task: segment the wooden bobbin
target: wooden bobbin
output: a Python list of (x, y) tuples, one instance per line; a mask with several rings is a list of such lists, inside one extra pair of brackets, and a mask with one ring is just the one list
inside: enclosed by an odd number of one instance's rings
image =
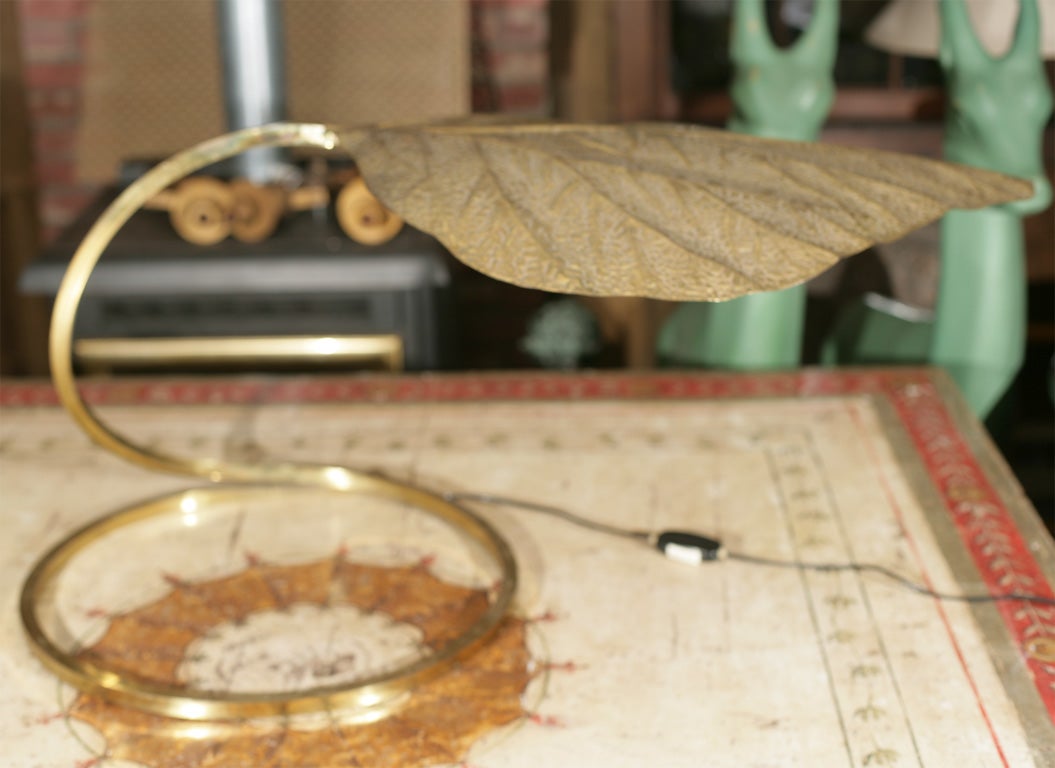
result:
[(177, 233), (187, 241), (201, 245), (213, 245), (225, 239), (231, 231), (231, 222), (235, 199), (230, 188), (222, 182), (209, 177), (193, 177), (181, 182), (176, 189), (169, 210), (170, 220)]
[(240, 241), (248, 243), (260, 242), (270, 236), (275, 230), (286, 208), (286, 194), (281, 188), (271, 185), (257, 185), (245, 179), (234, 179), (229, 185), (233, 198), (231, 222), (231, 234)]
[(335, 204), (336, 217), (343, 231), (354, 240), (365, 245), (377, 245), (391, 240), (400, 230), (404, 223), (402, 219), (383, 205), (369, 190), (362, 178), (357, 177), (343, 186), (338, 195)]

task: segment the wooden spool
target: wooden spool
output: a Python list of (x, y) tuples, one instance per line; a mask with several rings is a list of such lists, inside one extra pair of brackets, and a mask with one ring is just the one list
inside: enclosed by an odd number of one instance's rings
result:
[(235, 199), (230, 188), (222, 182), (208, 177), (194, 177), (184, 181), (176, 188), (169, 207), (170, 220), (177, 233), (187, 241), (201, 245), (212, 245), (220, 242), (230, 234)]
[(285, 193), (281, 188), (274, 186), (261, 186), (244, 179), (235, 179), (228, 184), (233, 197), (231, 224), (231, 232), (236, 239), (248, 243), (255, 243), (264, 240), (274, 232), (287, 206)]
[(362, 178), (357, 177), (344, 185), (338, 195), (335, 204), (335, 212), (338, 222), (345, 233), (354, 240), (365, 245), (377, 245), (391, 240), (400, 230), (404, 223), (402, 219), (383, 205), (369, 190)]
[[(168, 211), (173, 227), (184, 240), (199, 245), (214, 245), (230, 235), (243, 242), (256, 243), (270, 237), (286, 212), (313, 209), (326, 206), (331, 198), (327, 184), (313, 183), (288, 191), (277, 185), (258, 185), (244, 179), (236, 179), (228, 183), (209, 177), (200, 176), (187, 179), (174, 188), (160, 193), (150, 200), (145, 207)], [(356, 176), (343, 184), (335, 200), (335, 214), (342, 230), (352, 239), (365, 245), (379, 245), (392, 239), (403, 227), (403, 220), (387, 208), (371, 193), (362, 179)]]

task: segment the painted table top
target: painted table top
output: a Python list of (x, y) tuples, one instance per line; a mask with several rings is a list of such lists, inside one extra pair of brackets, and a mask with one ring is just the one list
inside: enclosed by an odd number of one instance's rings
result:
[[(1055, 608), (1014, 602), (972, 605), (923, 597), (875, 573), (817, 573), (726, 560), (693, 566), (667, 560), (651, 548), (510, 508), (476, 506), (511, 542), (522, 572), (515, 614), (481, 655), (464, 663), (465, 683), (413, 695), (463, 714), (442, 724), (438, 715), (358, 726), (292, 722), (232, 724), (224, 732), (168, 729), (69, 691), (30, 657), (16, 612), (21, 581), (41, 552), (80, 525), (120, 506), (196, 483), (132, 467), (90, 445), (42, 383), (0, 385), (0, 554), (0, 666), (8, 693), (0, 702), (0, 740), (10, 764), (50, 766), (331, 765), (362, 765), (575, 766), (1043, 766), (1055, 762)], [(185, 455), (228, 455), (240, 451), (374, 468), (441, 491), (492, 493), (558, 506), (628, 529), (692, 529), (720, 539), (730, 551), (784, 560), (875, 563), (945, 593), (1025, 591), (1053, 596), (1055, 546), (985, 435), (940, 372), (907, 369), (780, 374), (506, 375), (125, 381), (88, 384), (85, 394), (113, 424), (139, 441)], [(240, 627), (326, 609), (305, 599), (239, 618)], [(214, 625), (200, 657), (251, 642)], [(263, 565), (249, 556), (235, 578), (248, 596)], [(159, 580), (152, 597), (178, 602), (178, 580)], [(117, 614), (100, 617), (85, 586), (80, 609), (112, 627)]]

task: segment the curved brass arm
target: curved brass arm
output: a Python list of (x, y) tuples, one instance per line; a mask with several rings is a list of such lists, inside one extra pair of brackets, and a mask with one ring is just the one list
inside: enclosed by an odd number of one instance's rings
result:
[(250, 465), (226, 463), (217, 458), (194, 459), (172, 456), (132, 443), (102, 423), (81, 396), (75, 382), (73, 367), (73, 332), (77, 310), (92, 271), (114, 235), (145, 202), (183, 177), (206, 166), (258, 146), (311, 147), (333, 150), (339, 146), (337, 131), (320, 124), (278, 123), (235, 132), (210, 140), (177, 154), (153, 168), (123, 191), (94, 224), (73, 256), (57, 293), (50, 330), (49, 351), (52, 378), (60, 401), (83, 430), (98, 444), (125, 459), (148, 469), (203, 477), (213, 481), (261, 481), (295, 483), (344, 489), (355, 485), (357, 472), (346, 468), (298, 464)]
[[(75, 686), (115, 702), (174, 717), (195, 720), (290, 714), (352, 706), (372, 717), (386, 715), (413, 686), (442, 671), (489, 636), (509, 608), (517, 585), (517, 567), (509, 545), (488, 523), (466, 509), (424, 489), (338, 465), (280, 462), (253, 464), (227, 463), (218, 458), (184, 458), (136, 445), (101, 422), (82, 397), (74, 379), (72, 335), (78, 307), (93, 269), (113, 236), (147, 200), (191, 172), (256, 146), (316, 147), (331, 150), (339, 148), (337, 134), (325, 125), (288, 123), (243, 130), (202, 143), (158, 165), (126, 189), (97, 220), (74, 255), (57, 294), (50, 333), (50, 356), (53, 380), (60, 401), (81, 428), (100, 446), (145, 469), (190, 475), (228, 484), (190, 491), (129, 507), (78, 530), (50, 551), (37, 564), (23, 586), (20, 612), (31, 647), (51, 670)], [(143, 683), (118, 671), (80, 659), (50, 636), (41, 618), (47, 600), (72, 557), (112, 531), (150, 518), (176, 514), (187, 495), (208, 505), (235, 495), (250, 497), (278, 484), (384, 497), (404, 503), (444, 521), (492, 558), (501, 577), (489, 596), (489, 607), (467, 629), (424, 658), (348, 686), (325, 687), (299, 692), (269, 692), (253, 695), (197, 693), (184, 688)]]

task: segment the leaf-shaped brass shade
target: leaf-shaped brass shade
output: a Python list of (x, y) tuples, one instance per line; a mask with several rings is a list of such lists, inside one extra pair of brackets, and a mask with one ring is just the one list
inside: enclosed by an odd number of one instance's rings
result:
[(673, 124), (613, 126), (471, 123), (341, 130), (321, 124), (277, 123), (220, 136), (190, 148), (157, 165), (126, 188), (98, 218), (71, 259), (55, 300), (49, 344), (52, 377), (63, 404), (91, 438), (117, 455), (154, 470), (184, 473), (218, 481), (296, 480), (306, 485), (340, 486), (348, 477), (331, 467), (241, 464), (213, 458), (184, 459), (135, 445), (100, 422), (80, 395), (73, 369), (73, 329), (78, 307), (93, 270), (118, 229), (147, 201), (187, 175), (253, 147), (284, 146), (347, 152), (358, 162), (365, 180), (382, 201), (405, 219), (440, 238), (456, 256), (488, 274), (523, 286), (590, 295), (639, 295), (670, 299), (724, 299), (803, 281), (838, 259), (878, 241), (892, 239), (953, 207), (977, 207), (1030, 196), (1032, 184), (991, 172), (898, 154), (809, 143), (785, 142)]
[(543, 124), (509, 125), (468, 122), (417, 126), (352, 129), (341, 133), (341, 146), (355, 159), (370, 189), (383, 203), (413, 225), (436, 236), (460, 259), (490, 276), (526, 287), (566, 293), (606, 296), (643, 296), (673, 300), (726, 300), (746, 293), (784, 288), (810, 278), (845, 256), (894, 239), (954, 208), (975, 208), (1030, 196), (1030, 183), (985, 171), (914, 156), (823, 144), (778, 141), (679, 124), (577, 125)]

